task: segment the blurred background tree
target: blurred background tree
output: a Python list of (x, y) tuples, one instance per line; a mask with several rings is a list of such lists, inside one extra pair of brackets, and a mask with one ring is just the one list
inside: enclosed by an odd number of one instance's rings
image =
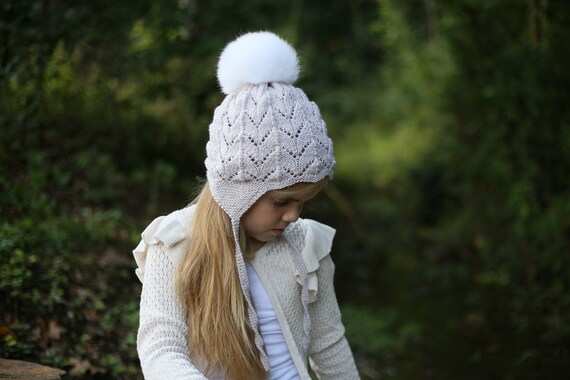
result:
[(144, 226), (154, 217), (184, 206), (191, 198), (204, 171), (205, 141), (214, 108), (223, 100), (215, 79), (216, 58), (225, 44), (243, 32), (269, 28), (286, 38), (299, 50), (303, 74), (298, 84), (320, 107), (334, 140), (338, 163), (334, 182), (305, 213), (336, 227), (337, 286), (346, 326), (363, 378), (432, 379), (561, 379), (569, 377), (570, 309), (570, 73), (570, 3), (561, 1), (469, 0), (244, 1), (148, 0), (131, 1), (5, 0), (0, 7), (0, 357), (33, 360), (68, 370), (68, 377), (141, 379), (135, 348), (139, 286), (130, 254)]

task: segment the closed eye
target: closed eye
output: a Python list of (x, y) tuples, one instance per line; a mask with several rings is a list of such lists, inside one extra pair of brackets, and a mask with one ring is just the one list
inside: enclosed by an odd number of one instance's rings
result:
[(284, 207), (288, 205), (289, 203), (289, 201), (287, 200), (278, 199), (274, 199), (273, 202), (274, 202), (274, 206), (279, 207)]

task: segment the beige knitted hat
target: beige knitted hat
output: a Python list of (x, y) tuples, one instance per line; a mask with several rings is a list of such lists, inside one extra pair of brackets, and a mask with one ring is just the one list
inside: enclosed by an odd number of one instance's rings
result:
[[(214, 199), (231, 218), (236, 246), (236, 261), (240, 281), (248, 306), (249, 319), (255, 333), (255, 341), (267, 370), (269, 366), (263, 347), (263, 342), (258, 331), (258, 319), (250, 298), (247, 274), (242, 253), (239, 244), (239, 225), (242, 215), (266, 192), (285, 188), (300, 182), (315, 183), (326, 177), (332, 178), (335, 164), (332, 141), (328, 136), (326, 126), (315, 103), (309, 100), (302, 90), (292, 85), (298, 77), (299, 68), (296, 52), (287, 42), (269, 31), (244, 34), (226, 46), (221, 55), (218, 64), (218, 79), (222, 90), (227, 96), (217, 108), (209, 128), (210, 138), (207, 144), (207, 157), (205, 161), (208, 182)], [(305, 336), (307, 346), (310, 333), (310, 323), (307, 312), (306, 289), (304, 285), (303, 294), (305, 313)], [(293, 249), (294, 260), (298, 270), (302, 272), (302, 259), (298, 250)]]

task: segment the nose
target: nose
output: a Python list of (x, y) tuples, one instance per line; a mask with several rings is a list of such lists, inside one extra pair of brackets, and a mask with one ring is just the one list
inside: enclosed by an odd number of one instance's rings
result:
[(284, 221), (288, 223), (293, 223), (297, 221), (299, 217), (303, 207), (302, 203), (301, 205), (297, 206), (291, 207), (283, 214), (282, 219)]

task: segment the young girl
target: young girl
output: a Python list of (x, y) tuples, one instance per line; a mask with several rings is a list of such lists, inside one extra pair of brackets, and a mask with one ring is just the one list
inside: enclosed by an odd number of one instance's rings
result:
[(138, 265), (137, 274), (143, 284), (137, 346), (145, 379), (215, 379), (238, 380), (273, 379), (310, 379), (309, 366), (319, 378), (347, 380), (359, 378), (345, 335), (333, 287), (334, 266), (329, 254), (334, 233), (332, 228), (311, 220), (298, 219), (303, 205), (321, 191), (333, 174), (334, 160), (332, 144), (318, 109), (294, 83), (298, 76), (298, 62), (295, 50), (278, 36), (268, 32), (244, 34), (228, 45), (221, 54), (218, 65), (218, 80), (226, 97), (216, 110), (210, 127), (206, 161), (207, 181), (197, 199), (188, 207), (156, 219), (142, 232), (142, 241), (133, 252)]

